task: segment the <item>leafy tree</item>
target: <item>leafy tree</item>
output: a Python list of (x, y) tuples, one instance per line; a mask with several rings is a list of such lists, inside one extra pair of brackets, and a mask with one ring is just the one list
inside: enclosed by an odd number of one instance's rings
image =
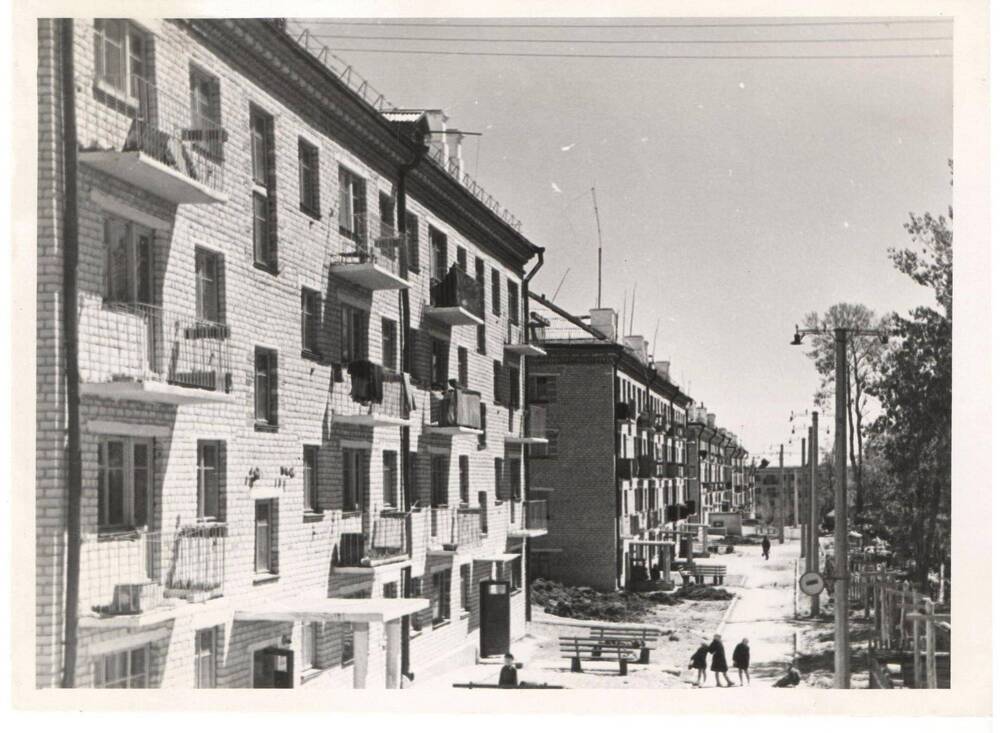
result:
[(914, 562), (913, 579), (929, 591), (929, 570), (950, 556), (952, 319), (952, 211), (949, 207), (947, 216), (912, 215), (905, 226), (915, 247), (890, 251), (890, 257), (897, 269), (919, 284), (933, 289), (937, 307), (921, 307), (911, 310), (907, 316), (893, 315), (892, 330), (898, 338), (884, 356), (881, 375), (872, 389), (884, 411), (873, 427), (877, 438), (870, 447), (883, 456), (891, 478), (886, 484), (886, 502), (879, 511), (892, 527), (897, 540)]
[[(867, 336), (854, 337), (849, 332), (847, 343), (848, 441), (848, 455), (852, 471), (855, 493), (855, 512), (859, 515), (863, 512), (865, 503), (864, 466), (864, 443), (867, 432), (866, 422), (869, 412), (869, 402), (885, 348), (878, 339)], [(887, 327), (886, 319), (877, 317), (874, 311), (862, 304), (840, 303), (830, 307), (822, 316), (813, 311), (805, 316), (805, 328), (825, 329), (826, 333), (810, 340), (811, 347), (807, 354), (813, 360), (821, 378), (820, 387), (815, 396), (816, 405), (832, 404), (835, 390), (835, 343), (833, 329), (840, 328), (868, 330)]]

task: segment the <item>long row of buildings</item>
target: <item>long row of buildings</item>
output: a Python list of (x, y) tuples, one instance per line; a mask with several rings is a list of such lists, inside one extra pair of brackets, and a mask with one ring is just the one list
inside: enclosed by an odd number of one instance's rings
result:
[(36, 684), (40, 687), (397, 687), (442, 668), (505, 652), (530, 618), (529, 578), (541, 576), (621, 588), (695, 550), (705, 531), (753, 504), (740, 442), (670, 381), (669, 364), (650, 362), (642, 338), (616, 338), (612, 312), (569, 319), (581, 338), (546, 330), (548, 303), (529, 290), (544, 253), (463, 171), (460, 137), (440, 111), (378, 107), (291, 36), (281, 20), (40, 20), (38, 27), (38, 195), (36, 541)]

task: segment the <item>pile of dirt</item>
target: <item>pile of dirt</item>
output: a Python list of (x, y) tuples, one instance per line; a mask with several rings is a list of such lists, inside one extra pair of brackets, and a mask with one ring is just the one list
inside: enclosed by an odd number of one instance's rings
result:
[(679, 599), (697, 601), (728, 601), (734, 597), (733, 593), (722, 588), (713, 586), (692, 584), (683, 586), (674, 593), (675, 598)]
[(635, 593), (623, 592), (602, 593), (588, 587), (567, 587), (557, 582), (539, 578), (532, 583), (532, 600), (542, 606), (547, 613), (566, 618), (626, 622), (642, 621), (655, 602)]

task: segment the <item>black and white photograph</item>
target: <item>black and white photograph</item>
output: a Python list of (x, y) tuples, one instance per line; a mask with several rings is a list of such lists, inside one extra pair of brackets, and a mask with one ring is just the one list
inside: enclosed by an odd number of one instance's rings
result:
[(14, 368), (15, 554), (16, 688), (39, 707), (76, 693), (72, 710), (107, 709), (161, 693), (178, 709), (234, 705), (205, 687), (291, 710), (303, 699), (334, 708), (377, 690), (390, 708), (447, 699), (455, 712), (485, 706), (582, 711), (620, 694), (655, 709), (793, 712), (911, 711), (904, 690), (920, 690), (930, 714), (990, 713), (990, 547), (991, 427), (986, 29), (987, 2), (775, 6), (594, 4), (544, 10), (517, 3), (471, 8), (338, 3), (234, 7), (210, 2), (17, 7), (19, 96), (15, 162), (34, 169), (33, 187), (15, 181), (14, 292)]

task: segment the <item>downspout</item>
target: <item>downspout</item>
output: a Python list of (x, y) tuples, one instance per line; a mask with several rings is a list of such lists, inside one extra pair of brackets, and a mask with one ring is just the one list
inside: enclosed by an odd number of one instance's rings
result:
[[(407, 175), (419, 165), (428, 149), (421, 134), (412, 159), (399, 167), (397, 172), (396, 207), (397, 228), (400, 240), (399, 256), (401, 277), (409, 278), (408, 248), (406, 224), (406, 185)], [(402, 367), (409, 369), (411, 365), (410, 314), (409, 288), (402, 288), (399, 292), (401, 351)], [(403, 493), (405, 506), (408, 512), (413, 507), (413, 478), (410, 474), (409, 454), (410, 450), (409, 426), (401, 428), (401, 474), (403, 481)], [(410, 668), (410, 616), (405, 614), (401, 620), (400, 670), (402, 675), (412, 681), (414, 676)], [(400, 588), (400, 596), (406, 598), (410, 597), (409, 573), (406, 573), (404, 587)]]
[(74, 70), (74, 26), (72, 18), (61, 19), (60, 52), (62, 56), (63, 177), (64, 193), (63, 222), (63, 291), (62, 316), (64, 336), (67, 416), (67, 461), (66, 573), (62, 688), (75, 688), (77, 645), (81, 530), (81, 474), (79, 395), (77, 270), (79, 253), (77, 197), (77, 138)]
[[(522, 322), (524, 326), (524, 343), (530, 342), (530, 327), (528, 305), (528, 297), (529, 283), (544, 263), (544, 248), (539, 247), (536, 251), (538, 258), (534, 266), (522, 280), (521, 288), (522, 306)], [(525, 599), (525, 622), (531, 622), (531, 584), (533, 576), (531, 572), (531, 536), (525, 538), (523, 570), (523, 583)], [(531, 499), (530, 460), (530, 449), (523, 462), (525, 477), (525, 509)], [(527, 410), (527, 381), (525, 368), (522, 372), (525, 383), (522, 393), (525, 398), (525, 410)]]

